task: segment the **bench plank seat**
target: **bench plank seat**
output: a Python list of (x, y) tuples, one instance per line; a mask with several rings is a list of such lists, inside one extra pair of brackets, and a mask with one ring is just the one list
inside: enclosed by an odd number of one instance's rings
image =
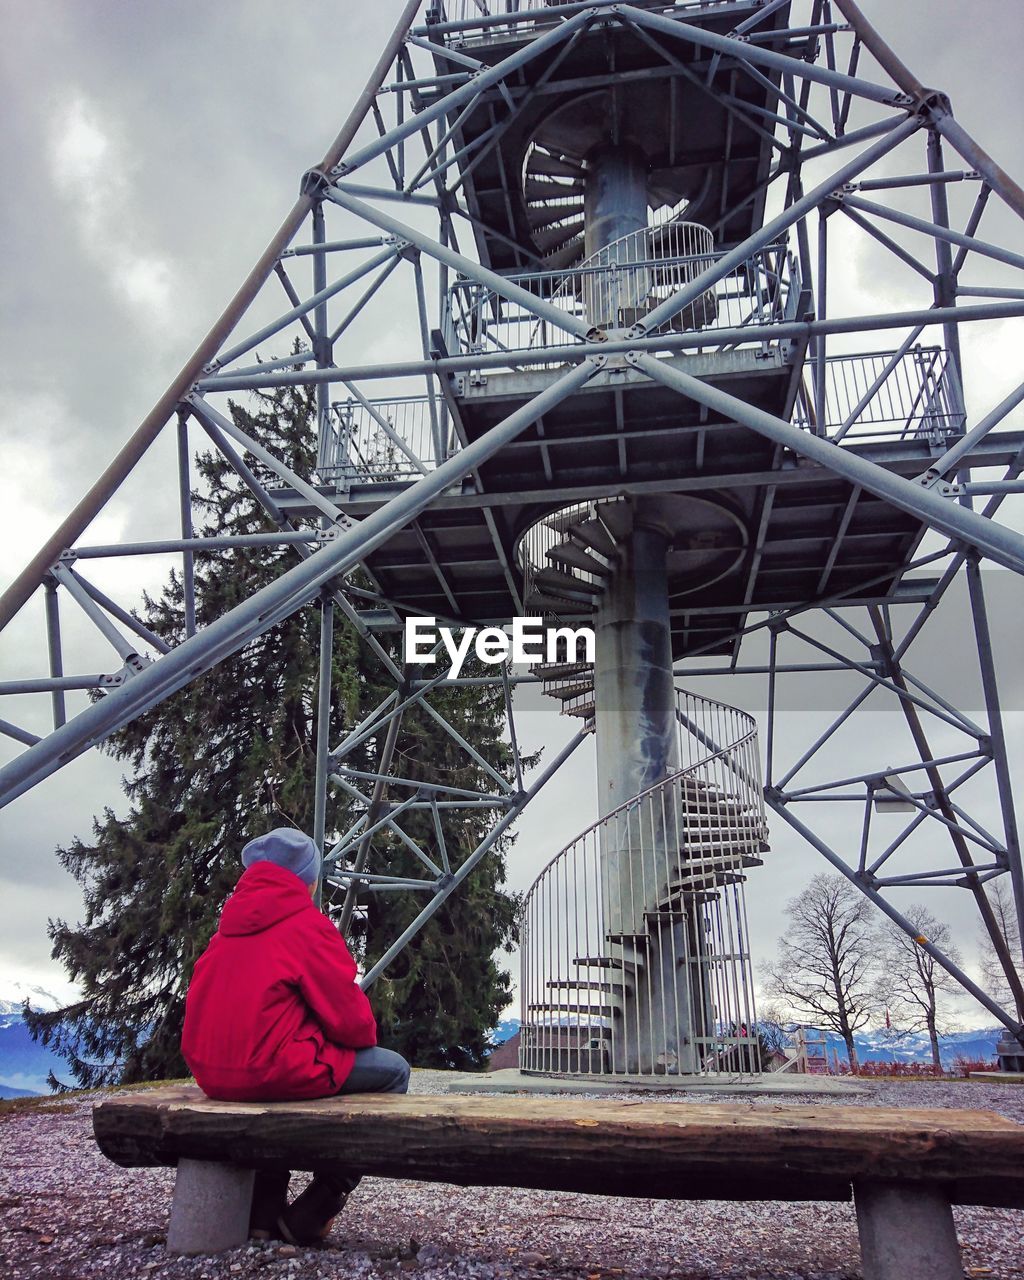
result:
[(1024, 1128), (990, 1111), (912, 1110), (861, 1106), (589, 1100), (572, 1098), (358, 1095), (291, 1103), (233, 1103), (208, 1100), (196, 1087), (180, 1086), (109, 1098), (93, 1108), (94, 1133), (102, 1153), (122, 1166), (174, 1165), (181, 1159), (228, 1163), (247, 1168), (336, 1168), (368, 1175), (472, 1185), (514, 1186), (667, 1199), (790, 1200), (846, 1200), (856, 1183), (932, 1186), (952, 1203), (1024, 1207)]

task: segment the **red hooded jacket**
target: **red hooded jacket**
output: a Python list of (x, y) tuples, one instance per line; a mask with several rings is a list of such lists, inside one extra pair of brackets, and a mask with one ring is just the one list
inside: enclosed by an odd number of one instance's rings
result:
[(181, 1050), (200, 1087), (210, 1097), (223, 1100), (297, 1100), (328, 1096), (339, 1089), (352, 1069), (355, 1049), (376, 1045), (376, 1023), (367, 997), (355, 983), (356, 966), (339, 932), (314, 905), (307, 886), (294, 873), (269, 862), (259, 862), (246, 869), (223, 909), (217, 931), (195, 968), (187, 995)]

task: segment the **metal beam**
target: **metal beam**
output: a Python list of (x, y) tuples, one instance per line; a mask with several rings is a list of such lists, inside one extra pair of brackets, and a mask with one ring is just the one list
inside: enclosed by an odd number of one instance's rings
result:
[[(1024, 191), (955, 120), (947, 106), (945, 110), (933, 110), (933, 120), (937, 128), (973, 169), (977, 170), (1018, 216), (1024, 219)], [(935, 96), (935, 91), (926, 89), (894, 52), (865, 16), (856, 0), (835, 0), (836, 5), (862, 42), (902, 91), (921, 104)]]
[(737, 247), (719, 257), (704, 271), (637, 322), (630, 331), (630, 336), (642, 337), (654, 331), (678, 314), (718, 282), (743, 266), (751, 255), (765, 247), (833, 195), (836, 190), (873, 165), (921, 128), (921, 120), (911, 117), (894, 117), (890, 131), (873, 145), (851, 159), (828, 178), (763, 225)]
[(595, 360), (565, 372), (554, 384), (472, 444), (330, 543), (166, 655), (0, 770), (0, 805), (7, 803), (137, 716), (190, 682), (307, 603), (323, 585), (347, 571), (430, 504), (444, 489), (495, 453), (543, 414), (582, 387), (597, 371), (601, 363)]
[[(238, 291), (149, 414), (99, 478), (0, 598), (0, 630), (21, 609), (63, 550), (73, 545), (149, 448), (179, 403), (223, 344), (267, 280), (280, 257), (313, 207), (313, 197), (305, 192), (300, 195)], [(318, 165), (321, 170), (333, 169), (352, 143), (420, 8), (420, 0), (408, 0), (346, 122)]]
[(882, 331), (920, 325), (993, 321), (1024, 316), (1024, 300), (1008, 300), (994, 303), (942, 308), (929, 307), (909, 311), (834, 318), (823, 321), (783, 321), (761, 325), (609, 339), (518, 351), (472, 354), (357, 366), (342, 366), (323, 370), (270, 372), (246, 375), (225, 373), (198, 380), (197, 390), (202, 393), (311, 385), (321, 382), (369, 381), (421, 376), (433, 370), (452, 373), (510, 369), (512, 365), (525, 367), (568, 363), (599, 355), (623, 355), (636, 351), (673, 353), (739, 343), (767, 343), (825, 335)]
[(790, 73), (807, 81), (842, 90), (876, 103), (888, 106), (900, 106), (900, 95), (893, 92), (892, 88), (826, 68), (822, 68), (796, 58), (729, 36), (722, 36), (687, 21), (685, 12), (681, 18), (624, 5), (616, 5), (623, 18), (678, 39), (736, 58), (740, 62), (759, 64), (775, 71)]
[(769, 806), (795, 830), (839, 872), (863, 893), (891, 920), (910, 937), (1005, 1027), (1024, 1044), (1024, 1027), (981, 988), (955, 963), (916, 929), (909, 919), (888, 902), (872, 885), (862, 878), (810, 828), (794, 815), (782, 801), (773, 795), (769, 789), (766, 799)]
[(500, 820), (452, 876), (439, 884), (436, 895), (369, 971), (360, 983), (364, 990), (368, 990), (395, 958), (441, 907), (446, 899), (459, 887), (517, 818), (533, 797), (545, 786), (588, 735), (589, 729), (584, 726), (526, 791), (520, 793), (516, 803)]

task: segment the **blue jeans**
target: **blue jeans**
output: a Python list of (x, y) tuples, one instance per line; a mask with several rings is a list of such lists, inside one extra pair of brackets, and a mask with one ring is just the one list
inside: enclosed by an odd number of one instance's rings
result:
[(376, 1092), (407, 1093), (410, 1075), (410, 1066), (402, 1056), (390, 1050), (378, 1047), (356, 1049), (353, 1068), (342, 1086), (337, 1092), (341, 1094), (370, 1093)]

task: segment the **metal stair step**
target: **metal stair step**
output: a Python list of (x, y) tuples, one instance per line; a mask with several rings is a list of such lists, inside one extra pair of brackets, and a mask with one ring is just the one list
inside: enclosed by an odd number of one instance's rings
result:
[(684, 881), (677, 881), (665, 891), (664, 895), (659, 900), (659, 906), (663, 907), (667, 904), (674, 902), (679, 895), (689, 895), (719, 888), (730, 884), (746, 882), (746, 877), (742, 871), (733, 866), (715, 869), (704, 868)]
[(598, 957), (576, 957), (573, 963), (581, 967), (591, 967), (609, 969), (615, 969), (638, 968), (643, 966), (644, 960), (642, 956), (628, 959), (610, 956), (600, 956)]
[(604, 589), (597, 584), (591, 583), (579, 577), (553, 569), (542, 569), (536, 573), (534, 580), (536, 584), (545, 594), (558, 596), (564, 593), (570, 600), (588, 600), (600, 595)]
[(681, 786), (685, 789), (691, 789), (705, 794), (709, 793), (722, 794), (716, 784), (713, 784), (698, 776), (692, 774), (688, 774), (681, 779)]
[(567, 530), (574, 538), (596, 551), (600, 554), (610, 558), (615, 555), (617, 544), (601, 520), (597, 517), (590, 517), (571, 524)]
[(578, 221), (582, 213), (582, 203), (576, 202), (569, 204), (555, 204), (554, 202), (540, 201), (530, 205), (528, 211), (528, 222), (531, 228), (535, 232), (564, 223), (570, 220), (574, 223)]
[(694, 811), (688, 808), (683, 810), (682, 826), (687, 829), (706, 831), (716, 830), (734, 832), (742, 832), (751, 836), (759, 834), (760, 822), (754, 820), (754, 814), (746, 815), (714, 812), (710, 813), (702, 810)]
[(634, 524), (634, 508), (633, 503), (627, 500), (614, 500), (600, 503), (597, 509), (599, 516), (612, 538), (618, 541), (631, 534)]
[(552, 663), (536, 663), (530, 667), (531, 674), (540, 676), (545, 680), (586, 673), (593, 673), (593, 664), (586, 662), (554, 662)]
[(592, 1038), (610, 1039), (612, 1035), (611, 1028), (602, 1025), (590, 1026), (583, 1024), (537, 1023), (525, 1022), (521, 1024), (521, 1030), (531, 1033), (549, 1034), (553, 1031), (572, 1031), (579, 1039)]
[(671, 906), (671, 898), (663, 899), (654, 910), (644, 910), (643, 917), (645, 921), (657, 922), (671, 924), (678, 924), (683, 923), (688, 919), (689, 913), (684, 909)]
[(689, 888), (677, 890), (677, 896), (664, 897), (659, 904), (661, 908), (674, 905), (682, 898), (689, 904), (695, 905), (715, 901), (723, 888), (736, 884), (745, 884), (747, 877), (739, 873), (720, 873), (695, 882)]
[(582, 217), (571, 222), (552, 230), (541, 230), (534, 235), (534, 240), (543, 255), (561, 248), (570, 240), (575, 238), (584, 231), (584, 223)]
[(545, 1011), (565, 1013), (577, 1013), (600, 1017), (611, 1017), (620, 1011), (620, 1006), (609, 1004), (598, 1005), (563, 1002), (556, 1002), (540, 1002), (530, 1003), (527, 1007), (528, 1011), (541, 1012)]
[(550, 684), (546, 681), (543, 690), (544, 695), (558, 699), (564, 702), (583, 694), (593, 693), (594, 689), (593, 680), (572, 681), (562, 684)]
[(589, 701), (584, 701), (577, 703), (570, 703), (564, 704), (560, 712), (562, 715), (586, 718), (594, 714), (595, 708), (595, 703), (592, 696)]
[(642, 933), (609, 933), (605, 935), (605, 940), (613, 944), (624, 944), (633, 945), (639, 947), (645, 947), (649, 941), (648, 934)]
[(602, 578), (610, 577), (612, 573), (610, 567), (573, 541), (565, 541), (549, 549), (546, 554), (549, 561), (555, 564), (567, 565)]
[(538, 591), (532, 591), (524, 603), (529, 612), (536, 615), (551, 614), (561, 617), (590, 616), (592, 609), (590, 602), (576, 602), (550, 596)]
[(536, 148), (530, 152), (527, 162), (527, 171), (529, 175), (542, 175), (580, 179), (585, 177), (585, 168), (582, 162), (562, 154), (558, 156)]
[(561, 980), (549, 980), (545, 985), (550, 989), (574, 990), (579, 991), (596, 991), (607, 994), (623, 993), (628, 989), (625, 983), (606, 982), (583, 979), (563, 979)]
[(584, 237), (581, 233), (558, 250), (544, 255), (543, 261), (545, 270), (556, 271), (564, 270), (574, 265), (581, 259), (585, 243)]
[(747, 850), (724, 853), (716, 850), (717, 856), (700, 856), (687, 860), (683, 859), (681, 867), (676, 867), (668, 883), (670, 887), (685, 880), (709, 870), (742, 868), (763, 865), (763, 860)]
[(678, 852), (683, 862), (692, 861), (694, 857), (722, 856), (731, 856), (737, 854), (754, 854), (758, 852), (757, 841), (749, 838), (746, 833), (716, 831), (710, 833), (706, 832), (689, 834), (680, 831)]
[(530, 203), (583, 196), (585, 187), (582, 176), (576, 179), (574, 175), (564, 174), (551, 176), (574, 177), (571, 181), (561, 182), (551, 181), (544, 177), (539, 177), (530, 172), (524, 180), (524, 197)]
[(683, 862), (692, 861), (693, 857), (753, 855), (757, 852), (754, 841), (739, 837), (725, 839), (719, 834), (714, 839), (683, 839), (679, 852)]

